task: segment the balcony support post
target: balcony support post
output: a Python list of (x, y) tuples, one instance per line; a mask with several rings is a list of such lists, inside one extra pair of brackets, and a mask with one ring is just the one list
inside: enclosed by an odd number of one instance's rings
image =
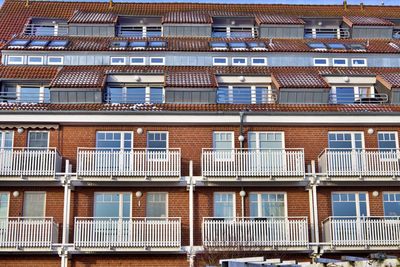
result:
[(72, 189), (71, 182), (71, 166), (68, 159), (67, 161), (66, 159), (65, 168), (65, 174), (63, 182), (64, 190), (63, 223), (62, 242), (62, 246), (60, 250), (59, 254), (61, 258), (61, 267), (67, 267), (68, 265), (68, 248), (67, 246), (69, 242), (69, 231), (70, 211), (71, 189)]
[(312, 218), (313, 220), (312, 224), (314, 229), (314, 241), (315, 243), (319, 243), (319, 226), (318, 215), (317, 190), (317, 186), (319, 182), (317, 178), (315, 161), (313, 159), (311, 162), (311, 171), (312, 179), (310, 183), (311, 188), (312, 192), (312, 207), (311, 205), (313, 214)]
[(193, 249), (194, 245), (194, 195), (193, 174), (193, 162), (194, 161), (190, 160), (189, 165), (189, 215), (189, 247), (190, 245), (188, 256), (189, 262), (189, 266), (192, 267), (194, 266), (194, 253)]

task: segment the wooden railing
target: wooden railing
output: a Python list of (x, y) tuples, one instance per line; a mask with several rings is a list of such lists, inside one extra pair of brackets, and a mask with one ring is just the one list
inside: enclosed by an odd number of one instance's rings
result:
[(325, 149), (320, 155), (318, 160), (319, 168), (319, 172), (327, 175), (328, 177), (333, 176), (381, 176), (392, 177), (400, 175), (400, 150), (385, 150), (371, 149), (351, 150)]
[(112, 176), (117, 177), (179, 177), (181, 170), (181, 154), (180, 149), (168, 149), (163, 151), (159, 151), (146, 149), (118, 150), (113, 150), (90, 148), (78, 148), (77, 171), (78, 176), (92, 176), (99, 177), (103, 176), (108, 177)]
[(0, 249), (14, 248), (19, 249), (23, 248), (30, 249), (51, 249), (53, 243), (57, 243), (58, 237), (58, 225), (53, 218), (47, 217), (11, 217), (7, 218), (0, 218)]
[(181, 218), (99, 218), (77, 217), (75, 220), (74, 246), (78, 248), (84, 248), (88, 249), (93, 248), (123, 248), (127, 249), (134, 248), (141, 248), (145, 249), (150, 248), (180, 248), (181, 244)]
[(396, 246), (400, 246), (400, 217), (329, 217), (323, 221), (322, 225), (323, 229), (324, 242), (329, 243), (334, 246)]
[(304, 176), (305, 172), (304, 167), (304, 149), (275, 149), (261, 150), (239, 149), (218, 150), (214, 149), (203, 149), (202, 156), (202, 174), (206, 177), (293, 177)]
[(0, 150), (0, 176), (55, 176), (56, 172), (60, 172), (61, 170), (62, 158), (57, 149), (53, 148), (4, 148)]
[(250, 218), (203, 218), (203, 224), (202, 228), (203, 238), (203, 245), (207, 247), (303, 247), (308, 246), (308, 225), (306, 217), (278, 217)]

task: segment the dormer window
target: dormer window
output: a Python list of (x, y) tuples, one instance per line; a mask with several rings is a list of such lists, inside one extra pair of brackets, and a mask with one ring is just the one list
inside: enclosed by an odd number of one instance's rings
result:
[(124, 37), (158, 37), (162, 36), (161, 17), (148, 17), (126, 16), (120, 16), (119, 19), (118, 25), (116, 30), (117, 36)]
[(50, 97), (49, 88), (43, 86), (37, 85), (15, 85), (9, 84), (11, 85), (5, 84), (2, 88), (0, 92), (0, 102), (17, 103), (49, 103)]
[(160, 84), (159, 86), (155, 85), (126, 84), (111, 84), (107, 89), (105, 99), (107, 103), (128, 103), (132, 104), (157, 103), (164, 103), (164, 89)]
[(316, 18), (302, 19), (306, 22), (304, 36), (306, 38), (310, 38), (314, 39), (323, 38), (342, 39), (350, 37), (350, 33), (349, 28), (344, 25), (342, 19), (334, 19)]
[(67, 35), (68, 33), (67, 21), (60, 19), (35, 18), (33, 18), (30, 22), (30, 23), (25, 26), (24, 33), (25, 35), (34, 36), (60, 36)]
[(255, 21), (253, 17), (213, 17), (212, 37), (219, 38), (253, 38), (258, 36), (257, 29), (255, 25)]

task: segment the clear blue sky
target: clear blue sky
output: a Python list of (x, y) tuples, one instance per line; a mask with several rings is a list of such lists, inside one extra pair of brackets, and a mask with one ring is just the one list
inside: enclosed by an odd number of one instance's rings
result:
[[(343, 0), (114, 0), (114, 2), (191, 2), (214, 3), (265, 3), (300, 4), (342, 4)], [(359, 4), (362, 2), (367, 5), (381, 5), (382, 1), (387, 5), (400, 5), (400, 0), (347, 0), (349, 4)], [(97, 1), (103, 1), (107, 2), (109, 0), (82, 0), (86, 2)], [(62, 0), (65, 1), (80, 1), (78, 0)], [(0, 0), (0, 4), (4, 1)]]

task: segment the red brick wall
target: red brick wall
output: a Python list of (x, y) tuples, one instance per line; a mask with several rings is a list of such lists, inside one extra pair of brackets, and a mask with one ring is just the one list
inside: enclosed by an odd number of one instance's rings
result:
[[(182, 175), (188, 175), (188, 165), (190, 160), (194, 160), (194, 171), (195, 175), (200, 175), (201, 154), (202, 148), (212, 148), (212, 131), (235, 131), (235, 146), (239, 148), (239, 142), (237, 138), (239, 135), (239, 126), (190, 126), (186, 127), (180, 126), (143, 126), (144, 133), (140, 135), (135, 132), (140, 127), (130, 126), (60, 126), (59, 130), (51, 130), (50, 146), (58, 147), (64, 157), (71, 160), (74, 165), (76, 162), (76, 153), (78, 147), (95, 147), (96, 131), (134, 131), (134, 148), (146, 148), (146, 131), (169, 131), (169, 148), (182, 148)], [(249, 131), (283, 131), (285, 134), (285, 144), (287, 148), (304, 148), (307, 165), (312, 160), (317, 160), (322, 150), (328, 146), (328, 131), (364, 131), (365, 148), (377, 148), (377, 131), (398, 131), (399, 127), (372, 127), (375, 131), (371, 136), (366, 132), (371, 127), (329, 126), (277, 126), (265, 127), (258, 126), (256, 127), (244, 127), (244, 136), (247, 136)], [(28, 130), (21, 134), (15, 133), (15, 146), (26, 146)], [(247, 146), (247, 138), (244, 145)]]
[(60, 257), (57, 255), (40, 255), (36, 256), (28, 255), (16, 254), (13, 256), (5, 255), (1, 255), (0, 258), (0, 266), (5, 267), (28, 267), (26, 266), (33, 267), (59, 267), (60, 265)]

